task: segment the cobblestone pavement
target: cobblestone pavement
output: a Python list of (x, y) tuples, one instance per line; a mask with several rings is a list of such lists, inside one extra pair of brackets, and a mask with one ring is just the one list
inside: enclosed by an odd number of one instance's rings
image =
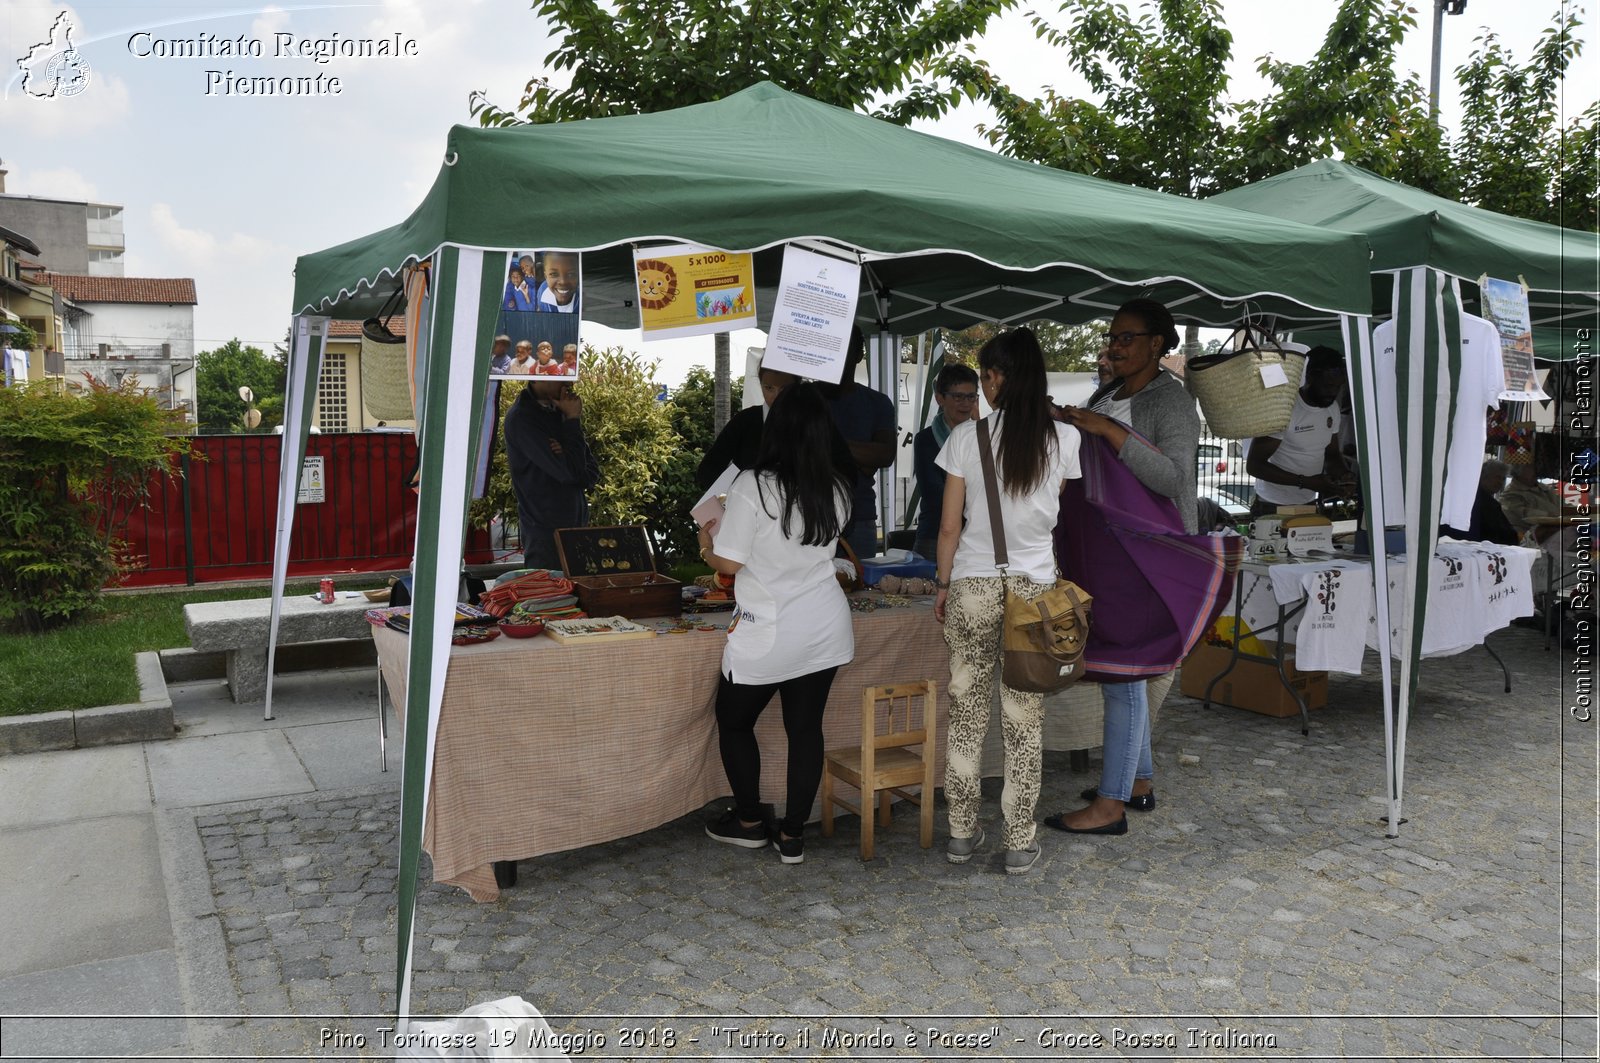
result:
[[(1513, 628), (1493, 640), (1513, 670), (1514, 694), (1502, 695), (1498, 666), (1482, 651), (1427, 663), (1408, 737), (1406, 824), (1397, 840), (1383, 836), (1383, 732), (1378, 681), (1337, 677), (1307, 739), (1297, 724), (1170, 697), (1157, 732), (1157, 811), (1131, 816), (1128, 836), (1079, 839), (1042, 829), (1043, 858), (1030, 875), (1007, 878), (992, 843), (965, 867), (919, 847), (909, 816), (879, 836), (877, 860), (858, 860), (853, 818), (831, 839), (810, 836), (803, 865), (709, 841), (698, 815), (613, 843), (521, 863), (521, 884), (486, 906), (453, 889), (425, 884), (418, 903), (413, 1013), (445, 1015), (502, 995), (523, 995), (562, 1033), (591, 1035), (587, 1058), (695, 1056), (886, 1058), (1225, 1057), (1596, 1058), (1596, 729), (1570, 719), (1557, 684), (1557, 658), (1533, 633)], [(215, 1010), (273, 1017), (207, 1031), (225, 1051), (318, 1052), (360, 1034), (369, 1058), (383, 1057), (377, 1030), (394, 1004), (397, 793), (368, 790), (204, 809), (194, 819), (198, 860), (225, 940), (230, 984)], [(1092, 777), (1070, 772), (1066, 754), (1048, 754), (1041, 815), (1069, 806)], [(998, 834), (998, 780), (989, 781), (984, 815), (992, 838)]]

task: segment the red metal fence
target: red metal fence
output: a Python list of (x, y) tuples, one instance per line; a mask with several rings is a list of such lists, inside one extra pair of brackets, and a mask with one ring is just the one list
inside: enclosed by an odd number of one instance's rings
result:
[[(270, 577), (276, 527), (282, 438), (274, 435), (195, 436), (192, 456), (183, 462), (183, 476), (152, 478), (148, 507), (135, 510), (122, 533), (136, 562), (123, 582), (126, 586), (155, 586)], [(323, 458), (323, 501), (296, 505), (289, 575), (307, 577), (402, 569), (409, 565), (415, 541), (417, 497), (407, 485), (418, 460), (415, 439), (408, 433), (313, 434), (306, 454)], [(472, 532), (468, 540), (468, 561), (489, 561), (489, 540), (485, 532)]]

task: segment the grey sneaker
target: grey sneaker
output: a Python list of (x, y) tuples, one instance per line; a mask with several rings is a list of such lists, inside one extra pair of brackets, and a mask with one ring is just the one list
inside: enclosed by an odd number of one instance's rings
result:
[(961, 864), (967, 862), (971, 857), (973, 853), (982, 843), (985, 837), (983, 829), (980, 825), (972, 836), (963, 838), (951, 836), (947, 844), (947, 860), (954, 864)]
[(1019, 850), (1007, 850), (1005, 854), (1005, 870), (1008, 875), (1022, 875), (1028, 872), (1040, 856), (1041, 848), (1036, 839), (1028, 848)]

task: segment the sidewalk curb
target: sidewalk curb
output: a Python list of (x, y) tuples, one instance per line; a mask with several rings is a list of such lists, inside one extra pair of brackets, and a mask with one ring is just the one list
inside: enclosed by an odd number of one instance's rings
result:
[(140, 688), (140, 700), (136, 703), (0, 718), (0, 755), (19, 754), (95, 746), (171, 739), (175, 734), (172, 705), (158, 654), (153, 651), (137, 653), (135, 662)]

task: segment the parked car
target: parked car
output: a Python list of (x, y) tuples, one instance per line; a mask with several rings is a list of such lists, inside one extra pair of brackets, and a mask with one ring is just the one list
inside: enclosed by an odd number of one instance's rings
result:
[[(1255, 489), (1252, 481), (1230, 481), (1221, 483), (1208, 484), (1202, 483), (1198, 498), (1208, 501), (1215, 508), (1217, 515), (1216, 527), (1232, 527), (1250, 520), (1250, 510), (1255, 498)], [(1215, 528), (1201, 528), (1203, 532)]]
[(1236, 473), (1243, 471), (1243, 452), (1239, 442), (1234, 440), (1226, 440), (1204, 435), (1199, 442), (1196, 455), (1197, 471), (1203, 481), (1214, 476), (1227, 473), (1232, 468)]

